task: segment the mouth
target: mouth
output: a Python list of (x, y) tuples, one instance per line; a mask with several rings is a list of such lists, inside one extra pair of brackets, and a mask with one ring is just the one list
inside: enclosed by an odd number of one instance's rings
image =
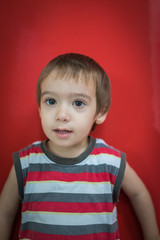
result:
[(63, 129), (55, 129), (54, 131), (56, 135), (59, 139), (65, 139), (69, 138), (72, 133), (72, 131), (71, 130)]
[(72, 132), (72, 131), (64, 129), (55, 129), (54, 131), (60, 134), (67, 134)]

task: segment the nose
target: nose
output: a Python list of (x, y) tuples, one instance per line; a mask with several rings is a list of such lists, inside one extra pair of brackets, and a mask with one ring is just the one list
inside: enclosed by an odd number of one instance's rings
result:
[(58, 107), (56, 115), (56, 120), (58, 121), (62, 121), (66, 122), (70, 121), (70, 115), (69, 110), (66, 105), (62, 105)]

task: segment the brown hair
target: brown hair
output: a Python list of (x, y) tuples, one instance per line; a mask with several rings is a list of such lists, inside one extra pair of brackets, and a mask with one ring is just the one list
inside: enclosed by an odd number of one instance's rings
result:
[(50, 73), (54, 71), (55, 73), (55, 78), (61, 79), (63, 78), (67, 79), (72, 78), (76, 80), (77, 82), (80, 78), (85, 80), (87, 84), (89, 83), (90, 79), (94, 80), (94, 81), (96, 85), (96, 92), (97, 108), (96, 112), (97, 114), (101, 112), (104, 113), (108, 112), (108, 111), (110, 107), (111, 98), (110, 93), (110, 82), (108, 77), (105, 71), (104, 70), (96, 61), (89, 57), (81, 54), (73, 53), (69, 53), (61, 55), (60, 55), (52, 59), (45, 67), (42, 71), (39, 77), (37, 84), (37, 101), (40, 108), (41, 92), (41, 83), (47, 78)]

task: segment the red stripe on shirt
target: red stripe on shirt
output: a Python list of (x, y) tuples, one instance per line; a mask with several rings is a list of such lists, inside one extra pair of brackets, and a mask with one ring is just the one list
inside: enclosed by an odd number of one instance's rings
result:
[(98, 233), (82, 235), (63, 235), (48, 234), (37, 232), (36, 232), (29, 230), (25, 230), (27, 231), (20, 232), (20, 239), (24, 239), (27, 238), (31, 240), (39, 239), (42, 240), (108, 240), (106, 239), (114, 240), (118, 240), (119, 238), (119, 234), (118, 230), (114, 233), (108, 233), (102, 232), (104, 233)]
[(28, 203), (23, 203), (22, 210), (22, 212), (29, 211), (33, 211), (50, 212), (54, 213), (53, 212), (57, 213), (61, 212), (68, 213), (99, 213), (106, 212), (110, 213), (113, 212), (114, 206), (114, 204), (112, 203), (104, 203), (106, 202), (98, 203), (83, 203), (65, 202), (66, 203), (60, 202), (30, 202)]
[(27, 181), (58, 181), (73, 182), (77, 181), (96, 182), (106, 182), (111, 181), (112, 184), (114, 184), (116, 179), (116, 176), (113, 175), (105, 172), (97, 173), (90, 173), (86, 172), (82, 173), (61, 173), (54, 171), (48, 171), (44, 172), (29, 172), (27, 177)]
[(43, 153), (42, 149), (39, 147), (35, 146), (34, 148), (34, 146), (30, 148), (19, 152), (19, 156), (21, 157), (25, 157), (29, 155), (30, 154), (37, 153), (35, 154), (39, 153)]

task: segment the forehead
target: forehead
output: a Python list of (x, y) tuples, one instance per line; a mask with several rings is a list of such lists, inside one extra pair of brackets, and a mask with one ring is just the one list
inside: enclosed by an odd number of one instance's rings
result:
[(54, 71), (50, 73), (46, 79), (45, 78), (41, 84), (41, 96), (43, 96), (47, 93), (54, 93), (56, 94), (66, 96), (64, 95), (82, 94), (90, 95), (91, 98), (95, 96), (96, 90), (95, 84), (93, 80), (94, 79), (83, 77), (83, 74), (77, 75), (75, 79), (72, 75), (67, 75), (61, 76), (57, 74), (56, 75)]
[(68, 82), (72, 80), (74, 82), (78, 83), (82, 83), (82, 82), (86, 84), (87, 85), (93, 84), (93, 82), (95, 86), (96, 85), (96, 81), (94, 76), (92, 72), (88, 72), (84, 70), (75, 71), (71, 68), (67, 67), (69, 68), (56, 68), (49, 73), (48, 75), (42, 82), (48, 79), (52, 79), (53, 81), (58, 79), (60, 81), (68, 81)]

